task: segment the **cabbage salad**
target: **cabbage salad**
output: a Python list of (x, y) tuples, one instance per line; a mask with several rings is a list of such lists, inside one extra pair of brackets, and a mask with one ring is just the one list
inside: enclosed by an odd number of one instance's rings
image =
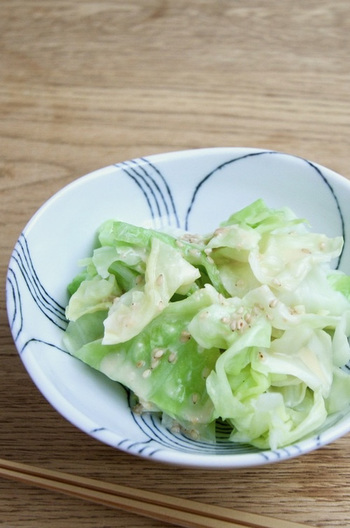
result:
[(163, 424), (196, 439), (215, 439), (216, 420), (227, 422), (232, 430), (229, 437), (232, 442), (248, 443), (259, 448), (278, 448), (295, 442), (321, 427), (329, 415), (345, 409), (350, 403), (350, 371), (346, 366), (350, 359), (350, 277), (332, 267), (335, 258), (341, 254), (344, 239), (310, 232), (307, 223), (287, 208), (271, 209), (260, 199), (231, 216), (214, 231), (203, 236), (181, 232), (174, 235), (113, 220), (106, 221), (97, 231), (98, 242), (92, 255), (81, 262), (81, 271), (68, 286), (70, 298), (65, 312), (69, 323), (64, 336), (64, 344), (69, 353), (128, 388), (137, 398), (137, 411), (162, 412)]

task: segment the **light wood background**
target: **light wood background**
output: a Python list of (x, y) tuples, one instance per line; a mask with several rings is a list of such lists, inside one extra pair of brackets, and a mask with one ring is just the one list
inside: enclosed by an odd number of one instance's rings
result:
[[(350, 178), (350, 3), (346, 0), (135, 0), (1, 0), (0, 31), (0, 270), (1, 274), (0, 369), (0, 457), (11, 459), (203, 501), (304, 523), (312, 527), (350, 527), (350, 435), (316, 452), (294, 460), (260, 468), (222, 472), (167, 467), (123, 454), (95, 441), (74, 428), (52, 409), (31, 382), (17, 355), (7, 323), (5, 304), (5, 275), (10, 254), (19, 233), (38, 207), (61, 187), (88, 172), (116, 162), (161, 152), (212, 146), (252, 146), (284, 151), (314, 160)], [(70, 527), (88, 528), (161, 527), (160, 523), (0, 479), (0, 524), (7, 528)]]

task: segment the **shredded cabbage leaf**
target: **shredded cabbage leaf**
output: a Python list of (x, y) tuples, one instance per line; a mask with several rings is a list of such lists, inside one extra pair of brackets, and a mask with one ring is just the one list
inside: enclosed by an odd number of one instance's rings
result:
[(343, 412), (350, 404), (350, 276), (334, 268), (334, 259), (341, 254), (344, 239), (311, 232), (306, 221), (297, 217), (289, 208), (272, 209), (259, 199), (231, 216), (212, 232), (204, 235), (181, 233), (175, 235), (108, 219), (98, 230), (98, 242), (92, 255), (81, 261), (82, 271), (68, 284), (69, 302), (65, 312), (69, 323), (64, 336), (64, 345), (70, 354), (125, 386), (136, 395), (138, 412), (161, 412), (166, 427), (177, 427), (193, 438), (215, 439), (215, 423), (222, 420), (231, 428), (229, 438), (232, 442), (247, 443), (262, 449), (274, 449), (292, 444), (319, 430), (334, 413)]

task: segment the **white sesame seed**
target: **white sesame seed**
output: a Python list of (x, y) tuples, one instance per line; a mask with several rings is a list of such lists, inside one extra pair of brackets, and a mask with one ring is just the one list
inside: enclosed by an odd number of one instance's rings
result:
[(195, 392), (192, 396), (192, 400), (193, 404), (196, 404), (197, 403), (199, 399), (199, 395), (196, 393)]
[(161, 286), (163, 284), (164, 280), (164, 276), (161, 272), (161, 274), (159, 274), (156, 280), (156, 284), (159, 286)]
[(210, 373), (210, 369), (208, 367), (204, 367), (203, 371), (202, 372), (202, 378), (205, 379), (209, 376)]
[(189, 253), (193, 256), (198, 258), (199, 256), (200, 258), (201, 252), (199, 250), (195, 249), (193, 249), (193, 248), (189, 250)]
[(245, 320), (247, 324), (251, 323), (252, 319), (252, 314), (249, 312), (245, 314)]
[(224, 296), (220, 293), (218, 296), (218, 300), (220, 304), (226, 304), (226, 300)]
[(193, 429), (189, 432), (190, 437), (194, 440), (198, 440), (199, 439), (199, 435), (198, 431), (197, 431)]
[(142, 377), (144, 378), (148, 378), (151, 374), (152, 373), (151, 369), (147, 369), (142, 373)]
[(199, 235), (195, 234), (185, 233), (181, 238), (186, 241), (190, 243), (198, 243), (202, 241), (202, 237)]
[(152, 358), (151, 363), (151, 368), (154, 369), (158, 366), (160, 362), (159, 359), (156, 358)]
[(276, 307), (278, 303), (278, 299), (275, 298), (271, 300), (269, 304), (270, 309), (271, 308), (275, 308)]
[(152, 353), (153, 357), (158, 359), (162, 357), (165, 352), (165, 350), (161, 348), (155, 348)]
[(145, 361), (144, 360), (140, 360), (136, 363), (136, 367), (139, 368), (143, 367), (145, 365)]
[(240, 332), (241, 331), (246, 327), (246, 321), (243, 319), (239, 319), (237, 322), (237, 328)]
[(289, 308), (289, 312), (293, 315), (298, 315), (304, 313), (305, 313), (305, 306), (301, 305), (297, 305), (293, 307), (291, 307)]
[(151, 402), (147, 401), (142, 401), (143, 410), (146, 411), (152, 411), (154, 408), (153, 404)]
[(135, 414), (141, 415), (144, 409), (142, 404), (139, 403), (137, 404), (132, 408), (134, 409), (132, 409)]
[(171, 428), (171, 432), (174, 434), (179, 434), (181, 430), (180, 425), (177, 423), (173, 423), (175, 424), (172, 424)]
[(189, 341), (190, 337), (191, 339), (191, 334), (187, 330), (183, 330), (185, 331), (182, 331), (180, 337), (180, 341), (185, 343), (185, 342)]
[(177, 359), (177, 354), (175, 352), (171, 352), (169, 355), (168, 360), (169, 363), (175, 363)]
[(272, 281), (273, 285), (277, 287), (280, 287), (281, 286), (281, 282), (277, 279), (275, 277)]

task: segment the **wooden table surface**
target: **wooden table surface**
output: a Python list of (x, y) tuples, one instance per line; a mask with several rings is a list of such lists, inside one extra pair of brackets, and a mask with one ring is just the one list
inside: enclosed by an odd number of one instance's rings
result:
[[(49, 405), (30, 380), (16, 352), (8, 326), (5, 305), (5, 277), (10, 254), (20, 231), (40, 205), (62, 186), (91, 171), (113, 163), (160, 152), (212, 146), (252, 146), (289, 152), (321, 163), (350, 178), (350, 10), (349, 0), (268, 0), (101, 0), (1, 0), (0, 33), (0, 174), (1, 209), (0, 266), (1, 278), (0, 457), (206, 502), (304, 523), (312, 527), (350, 527), (350, 435), (320, 450), (294, 460), (257, 468), (223, 471), (168, 467), (125, 454), (102, 444), (74, 428)], [(0, 524), (6, 528), (71, 527), (88, 528), (159, 527), (163, 524), (0, 478)]]

